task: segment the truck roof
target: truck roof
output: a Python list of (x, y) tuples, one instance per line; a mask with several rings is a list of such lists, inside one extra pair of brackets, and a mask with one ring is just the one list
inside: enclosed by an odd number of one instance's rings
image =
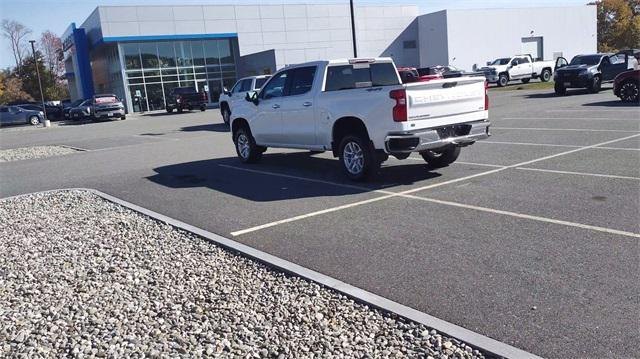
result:
[(289, 65), (285, 68), (291, 68), (307, 66), (320, 65), (345, 65), (357, 63), (385, 63), (392, 62), (392, 59), (389, 57), (375, 57), (373, 58), (347, 58), (327, 60), (315, 61)]

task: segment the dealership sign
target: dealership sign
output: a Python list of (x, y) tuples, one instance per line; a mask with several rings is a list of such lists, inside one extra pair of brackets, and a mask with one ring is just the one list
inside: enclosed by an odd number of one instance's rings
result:
[(74, 33), (72, 32), (71, 34), (66, 37), (63, 41), (63, 51), (66, 51), (73, 46), (74, 46), (74, 41), (73, 36), (74, 38)]

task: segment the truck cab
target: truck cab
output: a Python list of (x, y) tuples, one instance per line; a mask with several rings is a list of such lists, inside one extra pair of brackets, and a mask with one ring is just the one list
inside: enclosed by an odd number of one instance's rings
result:
[(501, 87), (506, 86), (510, 81), (519, 80), (523, 83), (527, 83), (532, 79), (538, 78), (545, 83), (550, 80), (552, 76), (555, 63), (552, 61), (535, 61), (530, 54), (524, 55), (517, 55), (507, 58), (499, 58), (486, 64), (488, 65), (482, 69), (488, 82), (495, 83)]
[(244, 98), (247, 92), (252, 91), (258, 91), (270, 77), (270, 75), (262, 75), (258, 76), (250, 76), (239, 79), (234, 85), (231, 90), (225, 88), (219, 100), (220, 110), (225, 124), (229, 124), (229, 120), (235, 104), (239, 101), (244, 101)]

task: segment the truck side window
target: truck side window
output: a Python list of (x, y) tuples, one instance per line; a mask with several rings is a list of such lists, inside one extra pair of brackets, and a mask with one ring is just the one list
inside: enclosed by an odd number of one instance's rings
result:
[(520, 63), (524, 64), (525, 63), (530, 63), (529, 57), (524, 57), (520, 59)]
[(312, 87), (316, 71), (316, 66), (309, 67), (305, 67), (299, 68), (294, 69), (289, 92), (288, 95), (291, 96), (304, 94), (310, 91)]
[(260, 93), (260, 98), (267, 99), (284, 96), (284, 91), (288, 76), (291, 74), (292, 70), (288, 70), (282, 72), (271, 78), (271, 80), (265, 85)]
[(242, 84), (243, 81), (238, 81), (234, 86), (231, 91), (233, 93), (239, 93), (241, 88)]
[(240, 88), (240, 92), (246, 92), (251, 91), (251, 89), (252, 79), (246, 79), (244, 80), (243, 80), (241, 85)]

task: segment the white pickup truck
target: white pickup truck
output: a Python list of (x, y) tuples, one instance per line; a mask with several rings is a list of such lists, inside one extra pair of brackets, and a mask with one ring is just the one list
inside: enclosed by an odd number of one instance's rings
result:
[(353, 180), (364, 180), (376, 172), (382, 162), (392, 155), (399, 159), (406, 159), (412, 151), (420, 153), (427, 163), (434, 168), (446, 166), (456, 160), (461, 148), (489, 136), (488, 103), (485, 79), (477, 77), (463, 77), (406, 84), (402, 85), (393, 61), (389, 58), (374, 58), (309, 62), (285, 68), (273, 75), (260, 91), (247, 93), (244, 105), (237, 104), (231, 115), (231, 130), (237, 153), (241, 161), (247, 163), (258, 162), (268, 147), (304, 149), (314, 151), (332, 150), (334, 156), (339, 158), (346, 175)]
[(249, 91), (255, 91), (260, 89), (271, 75), (261, 75), (259, 76), (250, 76), (239, 79), (234, 85), (231, 90), (224, 88), (223, 94), (219, 97), (219, 105), (222, 117), (225, 124), (229, 123), (231, 113), (235, 103), (243, 101), (245, 94)]
[(555, 61), (534, 61), (530, 55), (516, 55), (510, 58), (500, 58), (486, 64), (488, 65), (480, 70), (485, 73), (486, 80), (491, 83), (497, 83), (498, 86), (502, 87), (507, 85), (510, 80), (520, 80), (524, 83), (528, 83), (532, 79), (540, 78), (541, 82), (548, 82), (552, 77), (555, 66)]

